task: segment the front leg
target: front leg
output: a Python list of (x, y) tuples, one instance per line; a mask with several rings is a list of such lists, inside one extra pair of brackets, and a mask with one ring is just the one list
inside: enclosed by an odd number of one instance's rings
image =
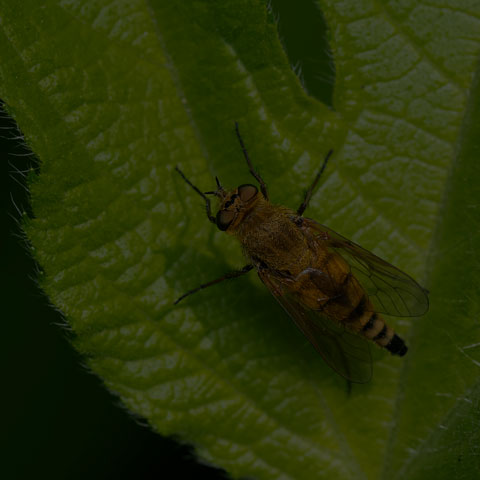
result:
[(327, 154), (320, 170), (317, 174), (313, 182), (310, 187), (306, 192), (304, 200), (298, 209), (297, 212), (298, 215), (302, 215), (309, 203), (313, 193), (313, 191), (318, 183), (326, 167), (328, 161), (330, 157), (334, 150), (330, 150)]

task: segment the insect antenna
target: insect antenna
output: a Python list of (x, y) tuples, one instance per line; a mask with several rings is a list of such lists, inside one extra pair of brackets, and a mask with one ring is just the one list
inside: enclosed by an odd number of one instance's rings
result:
[(204, 192), (205, 195), (214, 195), (220, 197), (218, 198), (223, 198), (225, 190), (224, 190), (222, 185), (221, 185), (219, 180), (217, 176), (215, 177), (218, 188), (217, 191), (212, 191)]
[(260, 185), (262, 193), (268, 201), (268, 195), (267, 188), (265, 183), (261, 177), (255, 170), (251, 162), (247, 151), (242, 138), (239, 131), (238, 122), (235, 122), (235, 130), (243, 153), (248, 165), (251, 175), (257, 180)]
[(304, 200), (298, 209), (297, 212), (298, 215), (302, 215), (309, 203), (311, 199), (313, 192), (319, 181), (327, 165), (329, 159), (333, 152), (332, 148), (327, 154), (319, 171), (310, 187), (306, 192)]
[[(205, 201), (206, 205), (206, 211), (208, 219), (213, 223), (216, 224), (216, 220), (214, 216), (212, 215), (211, 210), (211, 206), (210, 199), (206, 197), (206, 194), (201, 192), (198, 188), (189, 181), (181, 170), (176, 165), (175, 169), (180, 175), (186, 183), (192, 187)], [(205, 192), (208, 193), (216, 193), (214, 192)]]

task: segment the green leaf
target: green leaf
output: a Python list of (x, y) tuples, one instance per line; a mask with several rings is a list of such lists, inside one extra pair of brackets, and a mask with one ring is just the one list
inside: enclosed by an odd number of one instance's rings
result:
[[(144, 417), (161, 434), (174, 434), (195, 445), (201, 458), (222, 466), (235, 477), (276, 478), (472, 478), (478, 463), (480, 328), (478, 321), (479, 246), (478, 71), (480, 6), (468, 1), (423, 2), (323, 1), (321, 5), (330, 33), (336, 76), (332, 111), (305, 93), (280, 44), (273, 15), (257, 0), (180, 2), (37, 2), (1, 2), (0, 33), (0, 94), (42, 163), (41, 174), (30, 182), (35, 219), (25, 221), (33, 253), (46, 272), (40, 283), (76, 333), (75, 342), (90, 366), (133, 412)], [(253, 274), (200, 292), (174, 308), (172, 302), (185, 291), (244, 264), (238, 244), (206, 221), (201, 200), (173, 171), (177, 163), (201, 190), (214, 188), (214, 174), (228, 187), (251, 181), (232, 127), (237, 119), (251, 157), (267, 182), (273, 202), (296, 208), (329, 148), (335, 152), (320, 190), (310, 204), (308, 215), (352, 238), (424, 282), (431, 291), (431, 312), (423, 319), (390, 319), (390, 323), (408, 340), (410, 351), (404, 360), (376, 351), (374, 379), (369, 385), (355, 385), (349, 394), (344, 382), (325, 365)]]

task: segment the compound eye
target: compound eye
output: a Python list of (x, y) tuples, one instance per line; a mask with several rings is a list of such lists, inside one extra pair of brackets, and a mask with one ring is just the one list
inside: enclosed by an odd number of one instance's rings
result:
[(216, 218), (216, 223), (218, 228), (223, 231), (227, 230), (227, 229), (232, 222), (235, 217), (235, 212), (227, 210), (221, 210), (217, 213)]
[(247, 202), (251, 200), (258, 192), (258, 190), (256, 186), (249, 184), (244, 184), (240, 186), (239, 186), (237, 190), (238, 190), (238, 194), (242, 202)]

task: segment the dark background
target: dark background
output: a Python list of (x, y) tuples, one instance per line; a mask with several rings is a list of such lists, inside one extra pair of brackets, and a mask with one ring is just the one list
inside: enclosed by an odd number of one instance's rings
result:
[[(3, 375), (2, 390), (6, 403), (3, 409), (4, 458), (1, 470), (5, 479), (25, 479), (46, 476), (50, 479), (97, 479), (201, 478), (217, 479), (228, 478), (224, 471), (197, 463), (192, 448), (156, 434), (140, 424), (119, 405), (118, 399), (109, 394), (98, 379), (82, 366), (82, 360), (69, 343), (67, 331), (59, 326), (62, 322), (61, 315), (50, 306), (35, 282), (37, 267), (27, 253), (19, 224), (20, 212), (26, 211), (31, 215), (24, 171), (39, 167), (35, 159), (25, 147), (13, 120), (2, 111), (0, 115), (0, 190), (2, 198), (2, 229), (0, 235), (0, 290), (2, 294), (2, 312), (3, 346), (1, 350)], [(311, 1), (276, 0), (271, 3), (272, 13), (279, 22), (279, 33), (292, 65), (300, 65), (303, 84), (309, 94), (330, 106), (334, 73), (325, 37), (325, 25), (321, 14)]]
[(2, 216), (0, 286), (2, 298), (2, 390), (6, 403), (3, 407), (2, 432), (5, 436), (1, 470), (5, 479), (23, 479), (43, 477), (51, 479), (102, 479), (106, 478), (129, 479), (169, 478), (174, 473), (176, 478), (227, 478), (223, 472), (197, 463), (190, 447), (183, 446), (171, 439), (163, 438), (137, 423), (133, 417), (119, 407), (119, 401), (104, 389), (100, 380), (82, 367), (81, 358), (70, 345), (67, 331), (58, 325), (62, 323), (62, 317), (48, 302), (34, 281), (37, 267), (26, 251), (18, 220), (20, 216), (18, 210), (30, 212), (24, 174), (36, 161), (23, 146), (14, 122), (2, 111), (0, 115), (0, 190), (2, 194)]

